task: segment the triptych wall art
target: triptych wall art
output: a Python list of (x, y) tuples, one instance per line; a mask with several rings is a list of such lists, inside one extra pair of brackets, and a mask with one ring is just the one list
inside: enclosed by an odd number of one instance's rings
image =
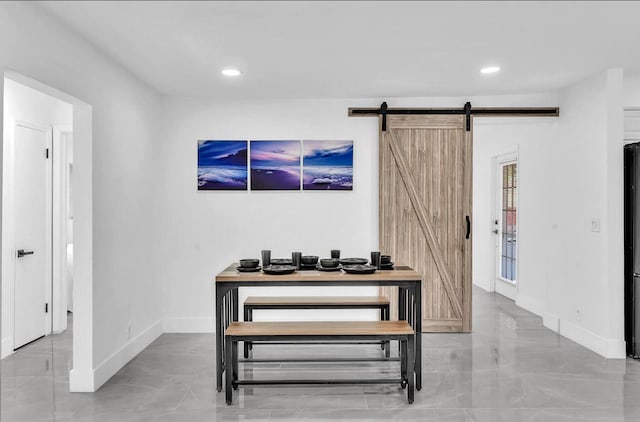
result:
[(198, 190), (248, 190), (248, 186), (257, 191), (281, 190), (353, 190), (353, 141), (317, 140), (293, 141), (287, 140), (199, 140), (198, 145)]

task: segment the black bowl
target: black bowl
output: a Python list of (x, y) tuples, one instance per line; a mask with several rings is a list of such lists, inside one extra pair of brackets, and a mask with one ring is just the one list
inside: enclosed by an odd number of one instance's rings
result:
[(241, 259), (239, 262), (241, 267), (244, 268), (254, 268), (258, 267), (259, 261), (258, 259)]
[(391, 256), (389, 255), (381, 255), (380, 259), (380, 263), (384, 265), (385, 264), (387, 264), (391, 262)]
[(333, 268), (337, 267), (340, 263), (340, 260), (335, 258), (330, 258), (326, 259), (321, 259), (320, 262), (321, 266), (325, 268)]
[(318, 260), (318, 256), (302, 256), (301, 259), (301, 263), (305, 265), (313, 265), (317, 264)]
[(290, 258), (275, 258), (270, 260), (270, 264), (273, 265), (292, 265), (292, 259)]
[(341, 265), (366, 265), (369, 261), (368, 259), (364, 258), (342, 258), (339, 260)]

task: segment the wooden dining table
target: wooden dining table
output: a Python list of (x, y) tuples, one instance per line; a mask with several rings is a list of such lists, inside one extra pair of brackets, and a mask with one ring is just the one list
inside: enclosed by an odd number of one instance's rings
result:
[(293, 273), (284, 275), (271, 275), (261, 272), (240, 272), (236, 270), (239, 264), (233, 264), (215, 276), (215, 287), (216, 293), (215, 304), (216, 324), (215, 328), (216, 342), (216, 369), (217, 391), (222, 392), (223, 374), (227, 366), (224, 360), (224, 336), (225, 330), (231, 323), (239, 320), (238, 289), (242, 287), (307, 286), (388, 286), (397, 287), (399, 300), (397, 318), (408, 322), (415, 331), (415, 357), (414, 366), (415, 386), (417, 390), (421, 390), (422, 356), (421, 350), (422, 342), (421, 336), (422, 326), (421, 304), (422, 302), (421, 275), (408, 266), (397, 266), (392, 270), (379, 270), (371, 274), (348, 274), (342, 271), (331, 272), (314, 270), (297, 271)]

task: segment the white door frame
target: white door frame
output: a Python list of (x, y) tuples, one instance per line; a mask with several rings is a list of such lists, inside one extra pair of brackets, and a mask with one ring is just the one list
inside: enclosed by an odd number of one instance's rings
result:
[[(493, 168), (494, 180), (494, 202), (493, 222), (499, 221), (498, 225), (493, 224), (493, 229), (499, 232), (495, 234), (494, 263), (494, 268), (492, 280), (493, 291), (501, 294), (515, 301), (517, 300), (519, 289), (518, 277), (519, 273), (518, 269), (519, 263), (519, 248), (516, 246), (516, 279), (514, 282), (504, 279), (499, 275), (501, 274), (500, 265), (501, 247), (500, 236), (502, 228), (501, 208), (502, 200), (502, 176), (501, 172), (502, 166), (508, 163), (516, 163), (518, 175), (518, 190), (521, 183), (521, 176), (519, 158), (518, 150), (494, 157), (494, 164)], [(516, 203), (516, 233), (519, 233), (519, 200)]]
[(52, 204), (53, 212), (52, 218), (53, 224), (53, 257), (52, 298), (50, 307), (52, 320), (52, 331), (57, 334), (67, 329), (67, 281), (68, 277), (67, 264), (67, 221), (68, 214), (67, 191), (67, 168), (66, 139), (64, 135), (73, 132), (71, 126), (53, 125), (52, 155), (53, 179), (53, 200)]
[[(52, 144), (52, 127), (15, 119), (9, 116), (10, 127), (8, 129), (3, 148), (3, 153), (6, 158), (3, 168), (4, 185), (6, 189), (3, 193), (2, 219), (4, 226), (2, 241), (2, 278), (7, 287), (7, 293), (10, 299), (5, 301), (9, 309), (5, 310), (4, 315), (8, 320), (5, 325), (9, 332), (2, 333), (2, 358), (13, 353), (15, 346), (15, 259), (16, 253), (15, 244), (16, 240), (15, 235), (16, 213), (15, 208), (15, 128), (19, 126), (41, 132), (47, 137), (46, 146), (51, 152)], [(52, 160), (47, 160), (46, 178), (45, 182), (47, 186), (46, 205), (47, 213), (45, 229), (47, 233), (52, 233)], [(51, 304), (52, 257), (51, 235), (48, 240), (45, 244), (46, 267), (46, 281), (43, 287), (45, 294), (45, 301)], [(44, 332), (46, 336), (51, 333), (51, 311), (45, 314), (45, 323)]]

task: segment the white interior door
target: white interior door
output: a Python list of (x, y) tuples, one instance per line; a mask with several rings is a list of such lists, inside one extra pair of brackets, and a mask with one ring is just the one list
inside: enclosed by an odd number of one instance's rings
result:
[(48, 319), (46, 305), (48, 292), (51, 288), (51, 169), (48, 150), (51, 142), (51, 129), (38, 127), (23, 123), (16, 123), (14, 130), (14, 202), (15, 206), (14, 222), (15, 265), (14, 288), (14, 350), (48, 333), (47, 326)]
[(496, 236), (496, 270), (495, 291), (513, 300), (517, 299), (517, 256), (518, 188), (518, 163), (515, 155), (509, 155), (498, 158), (497, 163), (496, 204), (495, 223), (494, 232)]

